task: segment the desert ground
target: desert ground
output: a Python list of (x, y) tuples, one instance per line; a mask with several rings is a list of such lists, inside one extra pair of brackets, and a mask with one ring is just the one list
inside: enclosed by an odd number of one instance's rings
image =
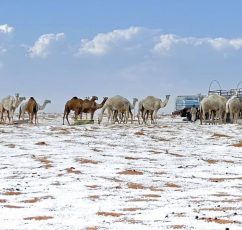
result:
[(0, 191), (0, 230), (15, 229), (21, 230), (60, 229), (86, 230), (107, 229), (207, 229), (242, 229), (242, 124), (210, 125), (200, 125), (196, 123), (184, 122), (181, 117), (161, 116), (157, 124), (140, 125), (136, 122), (132, 124), (107, 124), (105, 118), (101, 125), (95, 124), (74, 126), (62, 125), (62, 114), (41, 114), (37, 126), (29, 124), (0, 125), (0, 154), (1, 158)]

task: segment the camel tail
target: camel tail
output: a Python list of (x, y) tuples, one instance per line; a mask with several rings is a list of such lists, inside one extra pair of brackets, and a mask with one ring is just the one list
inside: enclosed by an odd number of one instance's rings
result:
[(22, 112), (22, 109), (20, 105), (19, 114), (19, 120), (20, 120)]
[(201, 103), (200, 106), (200, 111), (199, 115), (200, 119), (200, 124), (202, 124), (203, 114), (203, 109)]
[(229, 103), (226, 103), (226, 114), (229, 113)]

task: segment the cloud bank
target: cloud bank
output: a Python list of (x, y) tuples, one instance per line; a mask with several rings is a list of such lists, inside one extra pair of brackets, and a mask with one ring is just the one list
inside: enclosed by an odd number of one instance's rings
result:
[(40, 36), (33, 46), (28, 49), (28, 55), (32, 58), (36, 57), (45, 58), (50, 54), (50, 50), (53, 45), (59, 41), (63, 40), (65, 36), (64, 33), (59, 33), (55, 34), (51, 33), (52, 34), (44, 34)]

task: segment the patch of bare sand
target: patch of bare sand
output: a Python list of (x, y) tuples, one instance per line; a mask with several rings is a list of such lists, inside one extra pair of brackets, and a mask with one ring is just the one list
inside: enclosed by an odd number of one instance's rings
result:
[(224, 137), (231, 138), (231, 137), (225, 134), (215, 133), (211, 136), (214, 137), (219, 137), (217, 138), (221, 137)]
[(135, 170), (126, 170), (119, 172), (116, 174), (127, 175), (143, 175), (143, 172), (142, 172)]
[(183, 229), (187, 227), (184, 225), (171, 225), (167, 228), (174, 229)]
[(104, 216), (119, 217), (125, 214), (121, 213), (115, 212), (98, 212), (95, 214), (99, 215)]
[(76, 162), (80, 163), (81, 164), (97, 164), (101, 162), (97, 161), (81, 158), (76, 158)]
[(223, 219), (219, 218), (211, 218), (203, 217), (198, 219), (201, 220), (208, 222), (212, 222), (220, 224), (241, 224), (241, 222), (230, 220)]
[(98, 195), (90, 195), (92, 196), (88, 196), (87, 198), (93, 201), (100, 199), (100, 196)]
[(241, 180), (242, 178), (242, 177), (235, 177), (233, 178), (209, 178), (209, 181), (212, 182), (222, 182), (226, 180)]
[(16, 209), (21, 208), (25, 208), (23, 206), (11, 205), (5, 205), (2, 207), (9, 208), (14, 208)]
[(12, 191), (8, 191), (1, 194), (4, 195), (11, 196), (15, 195), (19, 195), (24, 194), (22, 192)]
[(240, 141), (240, 142), (236, 144), (232, 144), (231, 146), (236, 147), (242, 147), (242, 141)]
[(53, 162), (49, 160), (46, 156), (33, 156), (33, 160), (34, 158), (35, 160), (40, 162), (42, 164), (42, 168), (43, 167), (47, 169), (53, 167), (52, 162), (53, 164)]
[(165, 182), (165, 187), (174, 188), (180, 188), (182, 187), (173, 183), (167, 182), (166, 184)]
[(33, 216), (31, 217), (25, 217), (24, 220), (34, 220), (38, 221), (43, 220), (53, 219), (55, 217), (49, 216)]
[(71, 168), (67, 168), (65, 169), (67, 173), (72, 174), (81, 174), (81, 171), (77, 170), (76, 171), (74, 167), (69, 167)]
[(136, 183), (129, 183), (127, 184), (128, 188), (133, 189), (144, 189), (145, 188), (142, 184)]

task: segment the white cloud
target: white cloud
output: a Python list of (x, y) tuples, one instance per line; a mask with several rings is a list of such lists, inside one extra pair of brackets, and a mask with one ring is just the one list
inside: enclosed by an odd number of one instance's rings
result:
[(28, 51), (30, 57), (39, 57), (44, 58), (48, 56), (50, 52), (51, 46), (55, 43), (64, 39), (64, 33), (59, 33), (55, 34), (51, 33), (52, 34), (47, 34), (41, 35), (38, 39), (34, 44), (34, 46), (29, 48)]
[(158, 41), (155, 45), (153, 49), (153, 52), (163, 54), (168, 54), (171, 49), (177, 45), (186, 45), (195, 46), (208, 45), (217, 50), (222, 50), (228, 48), (232, 48), (237, 50), (241, 48), (242, 48), (242, 38), (234, 39), (229, 39), (218, 37), (220, 38), (208, 38), (188, 37), (180, 37), (173, 34), (166, 34), (160, 36)]
[(107, 53), (111, 49), (120, 45), (124, 42), (130, 41), (131, 40), (138, 34), (139, 34), (142, 29), (143, 28), (137, 27), (129, 27), (131, 28), (120, 30), (113, 30), (112, 32), (106, 33), (101, 33), (96, 35), (92, 40), (84, 39), (81, 40), (81, 46), (79, 49), (79, 55), (87, 54), (96, 55), (103, 55)]
[(13, 32), (14, 30), (14, 28), (9, 26), (8, 24), (2, 24), (4, 25), (0, 25), (0, 33), (4, 34), (8, 34)]

